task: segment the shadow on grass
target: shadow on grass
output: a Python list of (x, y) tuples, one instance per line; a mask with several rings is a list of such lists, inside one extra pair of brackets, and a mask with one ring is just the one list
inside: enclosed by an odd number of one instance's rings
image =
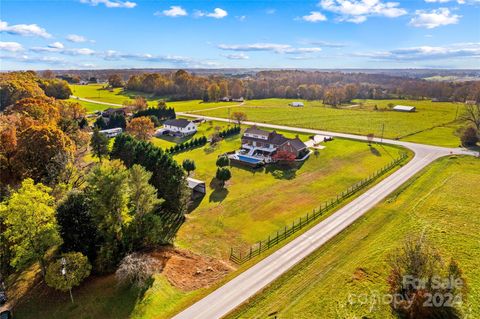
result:
[(185, 218), (183, 214), (170, 213), (166, 213), (161, 215), (162, 222), (163, 228), (161, 232), (161, 240), (166, 243), (171, 243), (175, 237), (176, 234), (178, 230), (181, 226), (185, 220)]
[(221, 185), (219, 181), (215, 178), (213, 178), (210, 183), (210, 186), (213, 190), (209, 197), (209, 202), (222, 202), (227, 196), (229, 192), (225, 187)]
[(378, 157), (382, 156), (381, 155), (381, 154), (375, 147), (371, 146), (369, 146), (370, 152), (374, 155)]

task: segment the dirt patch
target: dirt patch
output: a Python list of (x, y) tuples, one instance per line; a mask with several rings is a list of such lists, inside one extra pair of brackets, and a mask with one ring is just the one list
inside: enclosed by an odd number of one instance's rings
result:
[(149, 254), (158, 260), (162, 263), (163, 267), (162, 273), (166, 276), (167, 280), (174, 286), (184, 291), (189, 291), (210, 286), (225, 276), (234, 269), (233, 267), (223, 261), (195, 254), (191, 252), (172, 248), (165, 248), (167, 249), (157, 250)]
[(356, 281), (361, 281), (368, 277), (368, 273), (362, 268), (356, 268), (355, 272), (353, 274), (352, 279)]

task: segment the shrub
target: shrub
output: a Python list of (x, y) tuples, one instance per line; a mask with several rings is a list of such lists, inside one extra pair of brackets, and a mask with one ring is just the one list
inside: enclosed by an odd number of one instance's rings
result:
[(475, 128), (471, 126), (463, 130), (462, 134), (461, 135), (461, 139), (462, 145), (467, 147), (474, 146), (479, 142), (479, 139), (478, 134)]
[(155, 272), (160, 270), (161, 266), (159, 262), (154, 258), (136, 253), (133, 253), (124, 257), (115, 273), (115, 276), (118, 283), (122, 285), (129, 285), (135, 286), (139, 288), (143, 288)]

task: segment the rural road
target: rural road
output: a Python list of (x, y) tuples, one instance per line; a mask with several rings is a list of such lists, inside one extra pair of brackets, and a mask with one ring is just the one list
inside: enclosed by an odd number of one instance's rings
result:
[[(175, 316), (174, 319), (211, 319), (223, 317), (253, 296), (313, 252), (342, 231), (384, 199), (421, 170), (436, 159), (453, 154), (477, 156), (478, 153), (460, 148), (448, 148), (387, 139), (383, 139), (383, 143), (398, 145), (408, 148), (415, 153), (414, 158), (408, 163), (324, 220), (264, 259)], [(366, 141), (365, 136), (270, 124), (246, 121), (241, 124), (250, 125), (256, 125), (271, 129), (295, 131), (315, 135), (327, 135), (351, 139)], [(184, 113), (178, 113), (176, 115), (228, 122), (228, 119), (203, 116)], [(109, 104), (115, 107), (121, 105)], [(381, 142), (378, 138), (373, 141)], [(97, 103), (91, 100), (86, 101)]]

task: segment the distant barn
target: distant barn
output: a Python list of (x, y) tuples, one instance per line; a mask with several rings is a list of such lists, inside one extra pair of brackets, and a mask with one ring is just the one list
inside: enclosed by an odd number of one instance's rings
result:
[(397, 105), (393, 107), (394, 112), (395, 111), (402, 112), (414, 112), (416, 111), (416, 107), (413, 106)]
[(289, 104), (290, 106), (295, 107), (303, 107), (304, 105), (304, 103), (302, 102), (293, 102)]

